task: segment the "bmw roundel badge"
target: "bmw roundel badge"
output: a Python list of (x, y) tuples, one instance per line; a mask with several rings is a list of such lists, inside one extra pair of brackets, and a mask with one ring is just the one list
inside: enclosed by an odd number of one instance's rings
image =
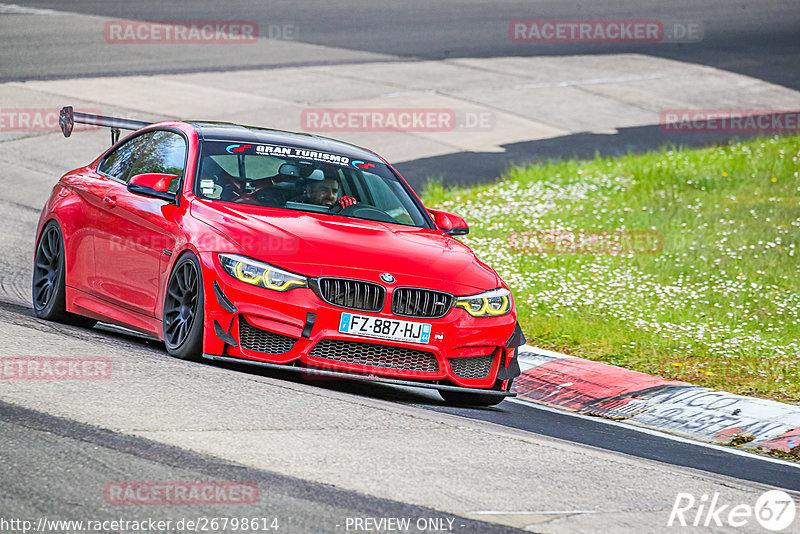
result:
[(382, 273), (380, 276), (381, 280), (385, 282), (390, 284), (395, 282), (395, 277), (389, 273)]

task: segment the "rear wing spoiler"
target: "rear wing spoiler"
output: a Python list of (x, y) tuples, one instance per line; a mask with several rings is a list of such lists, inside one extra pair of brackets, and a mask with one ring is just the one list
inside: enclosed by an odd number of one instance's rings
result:
[(70, 137), (75, 123), (94, 125), (98, 126), (111, 128), (111, 141), (113, 146), (119, 139), (121, 129), (130, 130), (136, 130), (150, 125), (152, 123), (85, 113), (78, 112), (74, 112), (72, 106), (66, 106), (61, 109), (59, 119), (59, 124), (62, 132), (65, 137)]

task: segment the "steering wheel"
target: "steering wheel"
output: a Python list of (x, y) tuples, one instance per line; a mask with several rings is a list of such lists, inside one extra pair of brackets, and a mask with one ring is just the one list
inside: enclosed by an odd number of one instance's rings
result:
[(383, 210), (370, 205), (359, 203), (350, 205), (342, 209), (339, 203), (337, 203), (329, 209), (330, 213), (383, 222), (398, 223), (395, 219)]
[[(228, 181), (232, 185), (238, 197), (233, 199), (234, 202), (241, 203), (254, 203), (258, 204), (262, 202), (259, 197), (263, 192), (279, 183), (296, 181), (297, 177), (292, 175), (279, 174), (274, 176), (264, 178), (237, 180), (231, 177)], [(254, 189), (248, 190), (249, 186)]]
[(343, 208), (341, 203), (340, 202), (341, 199), (337, 199), (337, 200), (333, 205), (328, 208), (330, 213), (336, 214), (343, 213), (344, 213), (346, 209), (351, 207), (357, 205), (357, 204), (348, 205), (347, 207)]

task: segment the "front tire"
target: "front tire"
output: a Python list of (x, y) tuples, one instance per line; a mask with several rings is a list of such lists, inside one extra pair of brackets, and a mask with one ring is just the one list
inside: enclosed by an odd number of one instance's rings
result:
[(90, 328), (95, 325), (97, 321), (89, 318), (66, 312), (65, 255), (63, 236), (60, 227), (56, 221), (51, 220), (43, 228), (38, 240), (35, 254), (32, 284), (32, 301), (35, 314), (38, 318), (78, 326)]
[(163, 333), (166, 348), (169, 354), (179, 359), (192, 360), (198, 360), (202, 353), (204, 318), (204, 296), (201, 266), (195, 255), (191, 253), (187, 253), (176, 262), (168, 283), (162, 317)]
[(447, 403), (455, 405), (466, 406), (488, 407), (498, 405), (503, 401), (505, 397), (496, 395), (477, 393), (472, 393), (447, 390), (439, 390), (439, 394)]

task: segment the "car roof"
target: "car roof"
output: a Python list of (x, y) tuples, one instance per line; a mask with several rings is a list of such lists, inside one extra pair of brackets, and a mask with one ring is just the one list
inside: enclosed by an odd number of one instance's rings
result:
[(356, 160), (384, 161), (381, 157), (370, 151), (355, 145), (332, 139), (311, 134), (293, 132), (218, 122), (189, 122), (198, 131), (201, 141), (228, 141), (248, 143), (274, 144), (288, 146), (293, 146), (343, 155)]

